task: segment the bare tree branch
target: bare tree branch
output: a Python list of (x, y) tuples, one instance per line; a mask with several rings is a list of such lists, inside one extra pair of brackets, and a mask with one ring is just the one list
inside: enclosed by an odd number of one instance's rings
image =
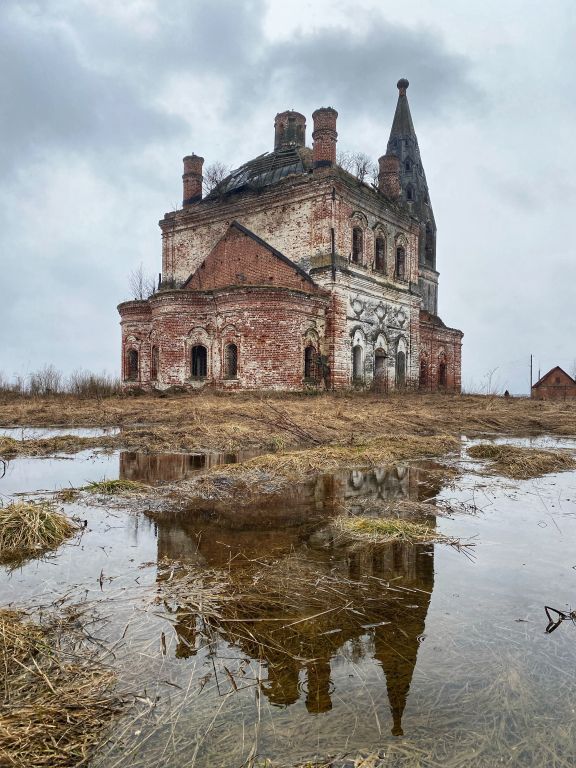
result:
[(205, 195), (207, 195), (218, 187), (219, 184), (231, 173), (231, 169), (223, 163), (217, 161), (204, 167), (203, 172), (203, 191)]
[(361, 182), (366, 182), (377, 183), (378, 175), (378, 167), (364, 152), (353, 152), (342, 151), (337, 153), (337, 164), (346, 171), (352, 174)]
[(133, 299), (142, 300), (149, 298), (154, 293), (156, 288), (156, 284), (154, 276), (149, 274), (144, 274), (143, 264), (141, 262), (139, 267), (131, 271), (128, 277), (130, 291)]

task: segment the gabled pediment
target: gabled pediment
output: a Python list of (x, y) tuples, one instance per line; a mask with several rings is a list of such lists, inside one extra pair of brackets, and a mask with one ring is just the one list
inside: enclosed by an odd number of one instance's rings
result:
[(234, 221), (206, 258), (184, 284), (185, 289), (202, 291), (241, 286), (274, 286), (309, 292), (315, 292), (320, 290), (310, 276), (300, 267), (264, 240), (238, 222)]

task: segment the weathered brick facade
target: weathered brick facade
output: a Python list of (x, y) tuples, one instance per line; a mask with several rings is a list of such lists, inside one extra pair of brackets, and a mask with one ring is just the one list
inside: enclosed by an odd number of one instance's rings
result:
[(381, 392), (407, 388), (460, 390), (461, 332), (446, 327), (437, 315), (436, 229), (406, 96), (407, 80), (399, 83), (400, 96), (386, 155), (380, 158), (379, 185), (368, 185), (336, 165), (337, 111), (325, 107), (314, 112), (313, 150), (305, 148), (305, 116), (295, 112), (280, 112), (275, 119), (274, 150), (238, 168), (202, 199), (203, 158), (191, 154), (184, 159), (183, 209), (166, 215), (162, 221), (162, 277), (158, 290), (146, 301), (128, 301), (119, 306), (122, 328), (122, 375), (126, 386), (167, 388), (171, 386), (278, 389), (372, 387)]

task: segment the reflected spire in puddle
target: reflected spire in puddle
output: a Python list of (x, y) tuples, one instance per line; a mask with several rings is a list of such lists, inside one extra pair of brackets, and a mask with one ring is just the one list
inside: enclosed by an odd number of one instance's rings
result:
[[(420, 500), (435, 496), (443, 480), (432, 462), (426, 464), (324, 475), (296, 489), (290, 501), (275, 499), (275, 506), (241, 510), (193, 510), (155, 517), (158, 527), (158, 558), (167, 562), (174, 560), (186, 563), (208, 584), (213, 573), (225, 576), (218, 611), (204, 614), (178, 594), (175, 628), (178, 637), (176, 656), (184, 659), (200, 652), (201, 647), (213, 659), (215, 676), (221, 663), (223, 681), (232, 676), (229, 659), (239, 651), (246, 664), (258, 664), (266, 678), (254, 673), (253, 680), (272, 705), (286, 707), (302, 701), (310, 714), (329, 713), (339, 684), (334, 664), (349, 663), (346, 649), (355, 648), (351, 674), (357, 674), (358, 664), (375, 663), (381, 668), (392, 719), (391, 731), (395, 736), (403, 734), (402, 719), (409, 694), (434, 582), (434, 547), (398, 541), (383, 544), (345, 543), (335, 535), (328, 520), (347, 504), (370, 500), (409, 499)], [(244, 678), (233, 683), (239, 688), (246, 684)], [(435, 517), (429, 514), (426, 521), (434, 525)]]

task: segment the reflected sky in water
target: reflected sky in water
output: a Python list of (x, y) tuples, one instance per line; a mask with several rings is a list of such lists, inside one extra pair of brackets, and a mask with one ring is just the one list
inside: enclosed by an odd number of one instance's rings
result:
[[(106, 616), (99, 628), (99, 640), (115, 649), (115, 662), (124, 680), (159, 703), (122, 737), (122, 746), (95, 759), (96, 766), (241, 766), (257, 743), (258, 753), (286, 766), (319, 756), (382, 749), (409, 755), (410, 747), (442, 765), (458, 764), (458, 755), (471, 754), (469, 765), (491, 765), (495, 754), (518, 748), (517, 765), (542, 765), (543, 741), (570, 764), (574, 747), (573, 688), (576, 630), (568, 621), (552, 635), (545, 635), (544, 604), (575, 607), (576, 473), (565, 473), (527, 482), (502, 481), (468, 473), (448, 480), (434, 462), (325, 475), (298, 489), (276, 509), (238, 515), (233, 510), (191, 509), (161, 516), (70, 505), (66, 507), (89, 521), (84, 535), (45, 560), (34, 561), (0, 579), (1, 602), (45, 604), (71, 591), (68, 602), (85, 601), (97, 615)], [(152, 484), (189, 478), (205, 464), (236, 460), (234, 456), (200, 459), (196, 456), (122, 453), (104, 457), (85, 452), (71, 460), (15, 459), (0, 483), (2, 493), (58, 487), (118, 476)], [(341, 541), (329, 521), (344, 508), (356, 515), (368, 501), (406, 500), (428, 501), (428, 520), (444, 533), (477, 541), (473, 561), (448, 547), (397, 542), (379, 546)], [(434, 499), (475, 507), (475, 514), (435, 515)]]

